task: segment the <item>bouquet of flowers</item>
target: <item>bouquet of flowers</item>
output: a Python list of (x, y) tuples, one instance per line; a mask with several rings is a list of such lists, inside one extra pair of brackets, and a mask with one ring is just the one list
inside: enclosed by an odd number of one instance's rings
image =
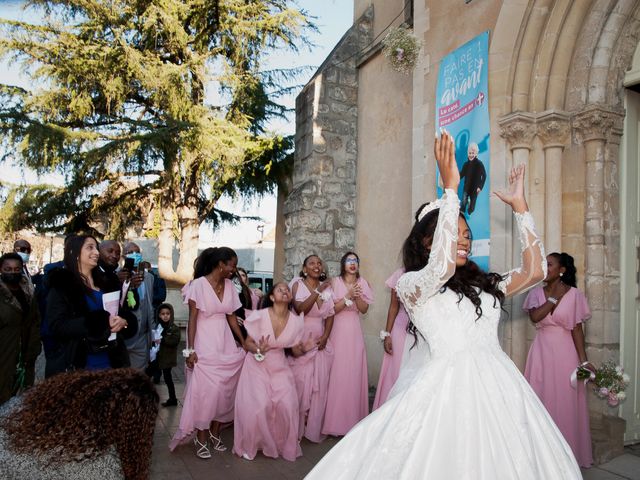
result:
[(609, 406), (613, 408), (626, 398), (626, 394), (624, 393), (630, 381), (630, 377), (624, 373), (623, 368), (612, 361), (606, 361), (601, 367), (596, 370), (594, 384), (594, 389), (597, 395), (601, 398), (606, 399)]
[(405, 26), (400, 26), (391, 29), (382, 42), (383, 48), (383, 53), (389, 60), (393, 69), (401, 73), (408, 74), (412, 71), (417, 62), (419, 53), (422, 47), (422, 42), (417, 39), (410, 29)]

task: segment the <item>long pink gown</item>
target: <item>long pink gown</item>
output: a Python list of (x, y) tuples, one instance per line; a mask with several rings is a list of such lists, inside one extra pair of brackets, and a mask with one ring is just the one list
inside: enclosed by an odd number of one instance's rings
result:
[[(389, 394), (399, 375), (400, 369), (402, 364), (405, 342), (407, 335), (406, 329), (409, 321), (408, 315), (399, 299), (399, 309), (395, 319), (393, 327), (391, 331), (391, 338), (393, 349), (393, 355), (389, 355), (384, 351), (383, 358), (376, 394), (373, 405), (372, 410), (376, 410), (381, 405), (385, 402)], [(386, 280), (385, 285), (395, 292), (396, 284), (401, 275), (404, 274), (404, 267), (397, 270)]]
[(249, 314), (244, 324), (249, 335), (257, 341), (262, 337), (270, 336), (269, 344), (274, 348), (265, 353), (265, 360), (259, 363), (251, 353), (246, 355), (236, 394), (235, 405), (234, 438), (233, 452), (239, 456), (246, 456), (253, 460), (260, 449), (266, 457), (278, 458), (280, 456), (289, 461), (293, 461), (302, 454), (298, 439), (299, 413), (295, 382), (293, 374), (284, 353), (284, 349), (296, 345), (301, 341), (304, 327), (302, 318), (290, 312), (286, 326), (276, 339), (267, 308)]
[[(363, 333), (360, 322), (360, 315), (355, 302), (350, 307), (346, 307), (334, 316), (334, 322), (330, 337), (334, 350), (334, 360), (330, 375), (326, 410), (322, 433), (326, 435), (341, 436), (346, 434), (351, 428), (368, 414), (368, 383), (366, 354)], [(348, 290), (341, 277), (336, 277), (332, 282), (333, 299), (336, 304), (345, 297)], [(365, 279), (361, 277), (357, 280), (362, 289), (362, 299), (368, 304), (373, 303), (373, 293)]]
[[(312, 442), (318, 443), (326, 438), (321, 432), (327, 401), (328, 386), (330, 373), (333, 360), (333, 345), (329, 339), (323, 351), (316, 348), (299, 357), (290, 357), (289, 361), (296, 380), (300, 412), (300, 421), (299, 438), (305, 437)], [(324, 332), (324, 319), (334, 314), (333, 301), (330, 299), (323, 302), (320, 308), (315, 302), (308, 314), (304, 315), (304, 328), (303, 341), (306, 341), (311, 332), (314, 339), (320, 337)], [(305, 301), (311, 294), (303, 281), (300, 278), (297, 282), (295, 301)]]
[[(551, 416), (571, 448), (580, 466), (589, 467), (593, 462), (586, 390), (583, 382), (579, 381), (577, 390), (570, 385), (570, 376), (580, 362), (570, 331), (576, 326), (591, 317), (591, 313), (586, 298), (580, 290), (572, 287), (556, 306), (555, 311), (536, 324), (537, 333), (529, 352), (525, 369), (525, 376)], [(547, 301), (542, 287), (537, 287), (528, 294), (523, 306), (526, 311), (540, 306)]]
[(198, 359), (193, 369), (186, 369), (186, 384), (184, 394), (183, 407), (179, 427), (170, 443), (170, 450), (174, 450), (179, 443), (191, 438), (195, 429), (204, 430), (209, 428), (211, 421), (228, 422), (233, 420), (236, 389), (245, 355), (244, 350), (237, 346), (226, 318), (226, 314), (230, 314), (242, 306), (233, 282), (225, 279), (222, 303), (206, 278), (201, 276), (185, 286), (183, 292), (184, 302), (194, 301), (198, 310), (197, 323), (194, 345)]

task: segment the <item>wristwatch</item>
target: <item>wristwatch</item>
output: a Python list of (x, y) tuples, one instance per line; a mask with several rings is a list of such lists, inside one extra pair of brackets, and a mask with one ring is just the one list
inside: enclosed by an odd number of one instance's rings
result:
[(557, 305), (558, 303), (558, 299), (554, 297), (549, 296), (547, 299), (547, 301), (551, 302), (552, 304)]

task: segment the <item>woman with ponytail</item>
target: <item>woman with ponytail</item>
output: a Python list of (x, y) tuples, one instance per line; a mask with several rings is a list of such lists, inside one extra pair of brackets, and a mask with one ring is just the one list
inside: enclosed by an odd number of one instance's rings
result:
[(577, 382), (575, 388), (571, 384), (570, 379), (572, 374), (579, 365), (594, 371), (593, 365), (587, 361), (582, 323), (592, 316), (584, 294), (576, 288), (576, 270), (573, 257), (566, 253), (552, 253), (547, 256), (547, 274), (544, 287), (540, 286), (531, 291), (524, 302), (523, 309), (528, 312), (531, 320), (535, 325), (537, 333), (528, 355), (525, 371), (525, 376), (545, 406), (566, 440), (571, 447), (580, 467), (589, 467), (593, 464), (589, 419), (585, 386), (583, 382)]
[(187, 344), (183, 354), (186, 359), (186, 385), (184, 393), (183, 407), (179, 427), (170, 444), (170, 450), (174, 450), (177, 445), (196, 434), (194, 440), (197, 456), (204, 459), (211, 458), (210, 448), (219, 452), (225, 451), (226, 447), (220, 438), (221, 424), (233, 421), (235, 394), (246, 351), (234, 341), (234, 333), (244, 347), (244, 340), (234, 312), (242, 306), (237, 291), (230, 278), (236, 273), (237, 255), (230, 247), (206, 248), (194, 263), (194, 279), (183, 288), (184, 303), (189, 306), (189, 317), (187, 329)]

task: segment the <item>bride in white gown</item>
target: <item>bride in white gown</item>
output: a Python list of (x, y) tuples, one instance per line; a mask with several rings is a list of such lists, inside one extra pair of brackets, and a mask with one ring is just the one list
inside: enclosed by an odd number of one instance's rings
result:
[(513, 208), (522, 246), (522, 266), (504, 275), (480, 273), (467, 258), (471, 244), (469, 227), (459, 213), (459, 200), (456, 193), (460, 181), (451, 137), (445, 133), (436, 143), (435, 153), (445, 189), (444, 197), (424, 208), (407, 241), (417, 237), (429, 256), (426, 266), (420, 270), (406, 273), (398, 282), (397, 291), (413, 322), (428, 341), (432, 357), (416, 372), (412, 382), (405, 385), (377, 410), (360, 422), (319, 462), (306, 478), (327, 480), (356, 479), (394, 480), (399, 479), (565, 480), (582, 478), (579, 468), (568, 445), (544, 407), (517, 368), (500, 347), (497, 332), (503, 298), (522, 292), (542, 280), (546, 273), (545, 256), (524, 197), (524, 165), (513, 169), (510, 175), (510, 190), (496, 195)]

